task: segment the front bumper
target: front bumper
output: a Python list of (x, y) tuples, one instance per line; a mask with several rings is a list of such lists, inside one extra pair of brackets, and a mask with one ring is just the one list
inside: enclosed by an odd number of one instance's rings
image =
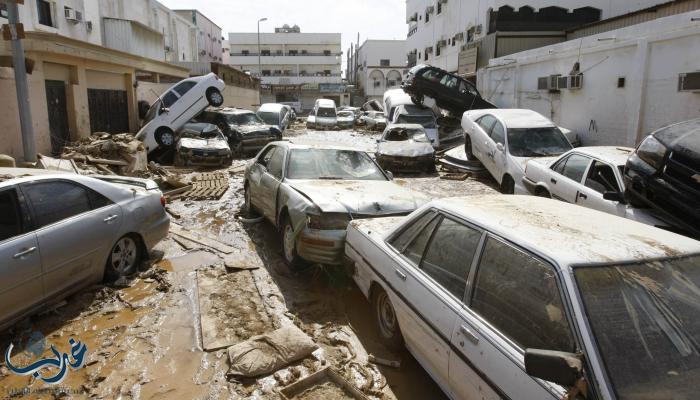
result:
[(223, 166), (231, 164), (232, 160), (232, 155), (229, 153), (225, 155), (201, 155), (190, 152), (186, 153), (183, 152), (179, 153), (179, 157), (186, 166)]
[(376, 159), (380, 166), (385, 170), (407, 172), (421, 172), (431, 170), (435, 168), (435, 159), (434, 155), (427, 155), (414, 157), (392, 156), (377, 154)]
[(346, 230), (317, 230), (306, 227), (298, 236), (296, 244), (297, 248), (297, 252), (300, 257), (310, 262), (314, 263), (330, 265), (342, 265), (344, 258)]

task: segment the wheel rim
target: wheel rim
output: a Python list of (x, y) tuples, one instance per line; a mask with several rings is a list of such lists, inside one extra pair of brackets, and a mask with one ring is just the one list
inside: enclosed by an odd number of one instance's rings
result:
[(383, 292), (377, 295), (377, 304), (376, 302), (378, 323), (380, 329), (383, 336), (390, 338), (395, 335), (397, 325), (395, 312), (386, 293)]
[(286, 224), (284, 231), (283, 238), (283, 248), (285, 259), (289, 262), (293, 261), (294, 255), (294, 250), (295, 246), (294, 233), (290, 224)]
[(164, 146), (170, 146), (172, 145), (174, 141), (173, 136), (171, 133), (165, 133), (161, 135), (161, 140)]
[(137, 255), (137, 249), (136, 244), (133, 239), (126, 237), (119, 240), (112, 249), (111, 256), (111, 261), (112, 267), (120, 276), (123, 275), (131, 269), (136, 261)]
[(223, 98), (221, 94), (218, 92), (214, 92), (211, 94), (211, 98), (214, 103), (221, 103), (223, 102)]

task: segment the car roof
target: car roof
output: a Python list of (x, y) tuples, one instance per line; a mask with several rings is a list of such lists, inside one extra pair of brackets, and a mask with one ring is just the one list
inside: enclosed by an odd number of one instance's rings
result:
[(321, 107), (331, 107), (329, 106), (335, 107), (335, 103), (333, 100), (327, 99), (317, 99), (316, 101), (318, 106)]
[(602, 160), (603, 161), (616, 166), (624, 166), (634, 149), (632, 148), (616, 146), (592, 146), (588, 147), (579, 147), (570, 151), (570, 153), (579, 153)]
[(266, 104), (262, 104), (259, 108), (258, 111), (269, 112), (278, 112), (282, 110), (283, 109), (287, 109), (291, 108), (287, 105), (276, 103), (264, 103)]
[(346, 150), (362, 152), (366, 153), (366, 151), (355, 148), (348, 146), (338, 145), (331, 143), (295, 143), (292, 141), (279, 141), (270, 143), (282, 147), (292, 150), (299, 149), (321, 149), (342, 150)]
[(222, 113), (227, 114), (247, 114), (252, 113), (256, 113), (250, 110), (230, 107), (223, 107), (219, 108), (211, 107), (205, 110), (205, 111)]
[(502, 195), (484, 195), (436, 200), (430, 203), (434, 207), (454, 213), (506, 239), (555, 261), (562, 268), (575, 264), (610, 263), (669, 257), (700, 253), (700, 242), (689, 238), (628, 219), (560, 201), (534, 196)]
[[(403, 114), (408, 115), (431, 116), (435, 117), (434, 112), (429, 108), (425, 107), (421, 107), (412, 103), (410, 104), (404, 104), (397, 106), (394, 115)], [(408, 109), (410, 106), (411, 110)]]
[(556, 127), (556, 125), (550, 120), (535, 111), (527, 109), (483, 109), (479, 110), (471, 110), (466, 112), (474, 119), (478, 118), (485, 114), (491, 114), (497, 117), (504, 123), (506, 128), (528, 128), (551, 127)]

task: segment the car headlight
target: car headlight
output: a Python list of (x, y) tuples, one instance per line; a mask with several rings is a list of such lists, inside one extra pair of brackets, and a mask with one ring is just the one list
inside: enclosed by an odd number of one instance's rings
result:
[(338, 213), (327, 213), (319, 215), (308, 215), (308, 227), (312, 229), (329, 230), (342, 230), (346, 229), (350, 221), (350, 218), (348, 214)]
[(641, 143), (636, 152), (638, 157), (657, 170), (661, 168), (663, 164), (663, 161), (667, 152), (667, 148), (653, 136), (650, 135)]

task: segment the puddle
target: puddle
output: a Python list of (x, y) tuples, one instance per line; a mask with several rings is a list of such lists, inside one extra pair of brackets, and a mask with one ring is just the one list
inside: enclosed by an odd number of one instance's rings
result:
[(207, 251), (193, 251), (195, 252), (188, 253), (182, 256), (161, 260), (156, 265), (161, 268), (171, 272), (184, 272), (193, 271), (200, 267), (210, 266), (221, 262), (221, 257)]

